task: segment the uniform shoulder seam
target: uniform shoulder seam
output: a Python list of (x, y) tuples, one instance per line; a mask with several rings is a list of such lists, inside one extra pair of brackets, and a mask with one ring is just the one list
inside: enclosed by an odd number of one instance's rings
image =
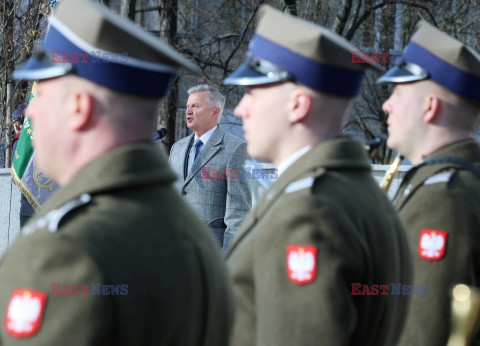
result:
[(90, 194), (84, 193), (79, 198), (71, 200), (59, 208), (50, 211), (46, 215), (31, 223), (28, 223), (22, 230), (22, 234), (25, 235), (31, 234), (41, 228), (47, 227), (49, 231), (53, 233), (57, 231), (60, 223), (64, 217), (72, 211), (82, 206), (86, 205), (90, 203), (92, 198)]

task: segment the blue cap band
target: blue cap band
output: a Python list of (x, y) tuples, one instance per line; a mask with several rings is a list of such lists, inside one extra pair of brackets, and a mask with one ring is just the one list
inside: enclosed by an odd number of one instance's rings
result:
[(250, 53), (262, 59), (266, 60), (287, 71), (294, 76), (295, 80), (300, 83), (319, 91), (350, 97), (358, 96), (364, 74), (363, 71), (349, 70), (329, 65), (326, 65), (309, 59), (275, 43), (257, 34), (255, 34), (252, 40), (252, 45), (250, 49)]
[[(52, 62), (70, 62), (74, 67), (74, 74), (116, 91), (148, 97), (161, 97), (165, 95), (174, 77), (173, 73), (162, 71), (156, 71), (122, 63), (129, 59), (128, 55), (116, 54), (110, 54), (114, 58), (109, 61), (98, 56), (99, 51), (87, 52), (78, 47), (66, 37), (54, 26), (50, 25), (43, 47), (52, 53)], [(69, 59), (69, 61), (64, 60), (64, 57)]]
[(480, 77), (468, 73), (458, 68), (439, 58), (424, 48), (413, 42), (409, 42), (403, 55), (405, 61), (416, 64), (428, 71), (433, 81), (440, 85), (441, 85), (459, 95), (477, 102), (480, 102)]

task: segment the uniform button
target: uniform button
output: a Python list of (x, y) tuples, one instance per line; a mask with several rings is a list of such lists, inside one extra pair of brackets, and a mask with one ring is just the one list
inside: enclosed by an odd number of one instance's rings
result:
[(182, 197), (183, 196), (187, 195), (187, 192), (183, 190), (181, 192)]

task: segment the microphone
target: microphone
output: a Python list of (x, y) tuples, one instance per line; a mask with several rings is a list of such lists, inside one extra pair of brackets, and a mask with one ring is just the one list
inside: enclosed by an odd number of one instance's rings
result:
[(153, 141), (157, 141), (162, 139), (163, 138), (167, 135), (168, 131), (166, 128), (162, 128), (158, 130), (156, 130), (153, 134)]

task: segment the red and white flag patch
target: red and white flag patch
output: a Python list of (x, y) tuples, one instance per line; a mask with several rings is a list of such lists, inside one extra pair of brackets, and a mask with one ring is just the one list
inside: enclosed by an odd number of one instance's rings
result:
[(30, 337), (37, 333), (41, 325), (47, 297), (47, 293), (40, 291), (29, 289), (16, 289), (13, 292), (7, 308), (4, 326), (7, 333), (17, 338)]
[(310, 283), (315, 280), (317, 272), (317, 256), (318, 250), (317, 246), (307, 245), (288, 245), (286, 249), (287, 253), (287, 273), (288, 277), (293, 283), (301, 285)]
[(442, 259), (444, 257), (446, 248), (448, 233), (442, 230), (422, 229), (420, 234), (418, 248), (418, 253), (420, 257), (426, 260), (430, 261), (434, 261)]

